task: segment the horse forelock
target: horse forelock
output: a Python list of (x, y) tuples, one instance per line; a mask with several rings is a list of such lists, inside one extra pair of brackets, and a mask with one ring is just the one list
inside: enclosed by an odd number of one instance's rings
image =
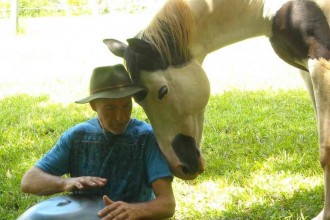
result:
[(170, 65), (178, 62), (174, 59), (180, 59), (179, 63), (180, 62), (185, 61), (189, 61), (191, 58), (191, 56), (189, 48), (191, 39), (191, 35), (194, 28), (195, 23), (193, 15), (189, 7), (185, 1), (181, 0), (169, 0), (163, 7), (156, 15), (148, 27), (144, 31), (142, 35), (142, 39), (146, 40), (152, 43), (156, 48), (165, 61), (167, 61)]

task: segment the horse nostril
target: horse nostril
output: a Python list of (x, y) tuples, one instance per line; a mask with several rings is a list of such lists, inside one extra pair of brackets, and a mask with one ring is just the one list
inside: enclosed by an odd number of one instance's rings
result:
[(179, 168), (181, 172), (185, 173), (187, 175), (194, 175), (199, 172), (199, 165), (200, 157), (201, 155), (197, 146), (197, 144), (194, 137), (189, 136), (181, 134), (177, 134), (179, 135), (176, 135), (171, 144), (174, 151), (180, 162), (180, 167), (177, 168)]
[(182, 168), (183, 173), (187, 174), (191, 174), (191, 172), (192, 174), (191, 169), (189, 169), (189, 167), (185, 165), (181, 165), (181, 170)]

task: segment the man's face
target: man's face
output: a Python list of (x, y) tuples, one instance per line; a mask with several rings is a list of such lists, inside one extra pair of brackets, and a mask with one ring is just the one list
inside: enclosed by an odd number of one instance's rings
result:
[(130, 120), (132, 109), (132, 99), (129, 95), (129, 97), (120, 98), (116, 99), (97, 99), (91, 102), (91, 106), (93, 110), (97, 112), (100, 123), (103, 128), (108, 131), (115, 134), (119, 134), (125, 131), (127, 125)]

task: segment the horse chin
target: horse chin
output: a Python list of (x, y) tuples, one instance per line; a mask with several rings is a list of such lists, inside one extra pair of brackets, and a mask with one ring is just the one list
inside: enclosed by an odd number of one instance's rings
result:
[(199, 161), (198, 159), (199, 170), (196, 172), (192, 173), (187, 165), (180, 163), (174, 167), (172, 167), (172, 172), (175, 177), (185, 180), (191, 180), (195, 179), (201, 174), (204, 172), (204, 159), (201, 155)]

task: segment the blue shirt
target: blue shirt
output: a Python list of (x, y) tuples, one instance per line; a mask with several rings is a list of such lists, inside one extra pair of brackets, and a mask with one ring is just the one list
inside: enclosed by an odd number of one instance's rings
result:
[(124, 133), (120, 134), (113, 134), (102, 129), (97, 118), (95, 118), (77, 125), (66, 131), (52, 149), (46, 153), (44, 157), (36, 163), (36, 166), (42, 170), (53, 175), (60, 176), (69, 173), (71, 177), (88, 176), (102, 177), (107, 179), (107, 183), (105, 187), (78, 191), (73, 194), (98, 195), (107, 195), (111, 199), (115, 201), (136, 202), (142, 202), (154, 199), (154, 194), (152, 190), (151, 183), (160, 178), (173, 177), (167, 162), (159, 149), (158, 145), (150, 125), (136, 119), (131, 119)]

